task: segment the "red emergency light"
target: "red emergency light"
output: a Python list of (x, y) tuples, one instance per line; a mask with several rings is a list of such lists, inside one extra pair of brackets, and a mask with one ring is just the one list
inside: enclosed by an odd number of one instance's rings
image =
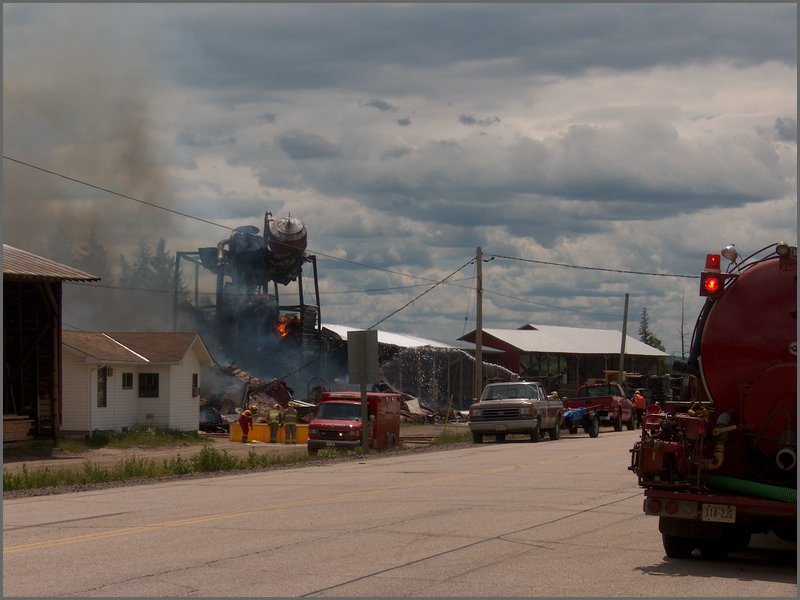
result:
[(706, 272), (714, 272), (719, 273), (721, 266), (721, 254), (707, 254), (706, 258), (705, 269)]
[(724, 274), (713, 272), (701, 272), (700, 287), (699, 296), (714, 297), (720, 296), (724, 290), (726, 281), (737, 277), (737, 274)]

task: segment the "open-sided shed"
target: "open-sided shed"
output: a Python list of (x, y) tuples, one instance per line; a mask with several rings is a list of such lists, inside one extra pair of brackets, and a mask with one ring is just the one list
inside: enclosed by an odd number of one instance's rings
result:
[(64, 281), (88, 282), (99, 281), (99, 277), (23, 250), (3, 244), (3, 390), (4, 442), (20, 441), (34, 437), (51, 437), (58, 440), (62, 414), (62, 338), (62, 286)]

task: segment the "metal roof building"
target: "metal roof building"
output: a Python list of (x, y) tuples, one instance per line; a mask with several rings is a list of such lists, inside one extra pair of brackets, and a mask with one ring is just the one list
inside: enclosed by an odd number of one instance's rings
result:
[[(613, 330), (536, 325), (528, 324), (518, 329), (484, 329), (483, 333), (514, 347), (522, 352), (566, 354), (610, 354), (619, 353), (621, 349), (622, 332)], [(626, 355), (665, 357), (668, 354), (626, 335), (625, 344)]]
[(98, 277), (77, 269), (11, 246), (3, 243), (3, 272), (4, 280), (17, 281), (100, 281)]
[[(557, 389), (561, 393), (571, 393), (588, 378), (605, 378), (610, 371), (618, 373), (622, 346), (622, 332), (614, 330), (537, 325), (528, 323), (516, 329), (482, 329), (482, 345), (502, 351), (497, 360), (499, 364), (525, 378), (536, 379), (545, 382), (549, 390)], [(623, 370), (627, 373), (635, 372), (646, 375), (660, 375), (661, 360), (669, 355), (626, 334)], [(475, 343), (476, 331), (472, 331), (458, 339)]]

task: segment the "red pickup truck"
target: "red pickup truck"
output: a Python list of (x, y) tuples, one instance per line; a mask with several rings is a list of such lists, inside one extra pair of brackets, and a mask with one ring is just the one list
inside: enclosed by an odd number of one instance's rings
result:
[(575, 434), (580, 424), (592, 437), (596, 437), (601, 423), (612, 424), (615, 431), (621, 431), (624, 422), (629, 430), (636, 429), (637, 425), (635, 408), (631, 400), (627, 398), (621, 386), (615, 382), (598, 383), (581, 385), (578, 389), (577, 398), (564, 399), (565, 417), (565, 425), (571, 434)]

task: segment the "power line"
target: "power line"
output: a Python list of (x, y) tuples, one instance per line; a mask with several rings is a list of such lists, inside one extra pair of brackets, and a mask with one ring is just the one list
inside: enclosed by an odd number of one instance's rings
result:
[[(237, 229), (186, 213), (172, 209), (125, 194), (82, 180), (59, 173), (3, 154), (4, 159), (63, 179), (148, 206), (201, 222), (230, 231), (234, 231)], [(435, 282), (436, 280), (357, 262), (312, 250), (314, 254), (335, 260), (358, 266), (430, 282)]]
[(628, 274), (633, 274), (653, 276), (664, 277), (673, 277), (680, 278), (699, 279), (698, 275), (685, 275), (679, 274), (659, 273), (640, 271), (623, 270), (597, 267), (592, 267), (545, 261), (498, 255), (491, 255), (491, 258), (501, 258), (526, 262), (577, 269), (601, 271)]
[[(57, 177), (154, 208), (230, 231), (237, 229), (184, 212), (172, 209), (125, 194), (24, 161), (3, 154), (4, 159)], [(467, 287), (446, 282), (451, 276), (475, 261), (472, 259), (443, 279), (437, 280), (354, 261), (312, 250), (313, 253), (323, 257), (361, 267), (435, 283), (432, 287), (410, 301), (371, 327), (371, 329), (407, 307), (425, 294), (442, 284), (458, 287)], [(686, 275), (637, 271), (585, 266), (493, 254), (488, 256), (487, 262), (496, 258), (568, 268), (650, 276), (698, 279), (697, 275)], [(560, 307), (490, 291), (483, 290), (487, 293), (556, 310), (570, 310), (577, 313), (605, 316), (617, 316)], [(173, 293), (173, 290), (165, 290), (91, 284), (90, 287), (161, 293)], [(400, 286), (389, 288), (331, 292), (321, 292), (321, 295), (337, 293), (365, 293), (419, 287), (420, 286)]]
[(451, 277), (467, 266), (473, 263), (475, 259), (473, 258), (460, 267), (443, 279), (408, 302), (379, 321), (366, 329), (370, 330), (374, 328), (378, 325), (404, 309), (423, 296), (445, 282)]
[(41, 171), (54, 176), (58, 177), (101, 191), (152, 207), (156, 208), (181, 216), (202, 222), (211, 225), (232, 231), (235, 229), (230, 227), (192, 215), (133, 197), (122, 193), (75, 178), (23, 161), (4, 155), (4, 159)]
[(487, 290), (484, 288), (483, 293), (502, 297), (517, 301), (523, 302), (551, 309), (568, 311), (593, 316), (619, 317), (619, 315), (614, 315), (594, 312), (560, 306), (551, 305), (523, 298), (516, 297), (500, 293)]

